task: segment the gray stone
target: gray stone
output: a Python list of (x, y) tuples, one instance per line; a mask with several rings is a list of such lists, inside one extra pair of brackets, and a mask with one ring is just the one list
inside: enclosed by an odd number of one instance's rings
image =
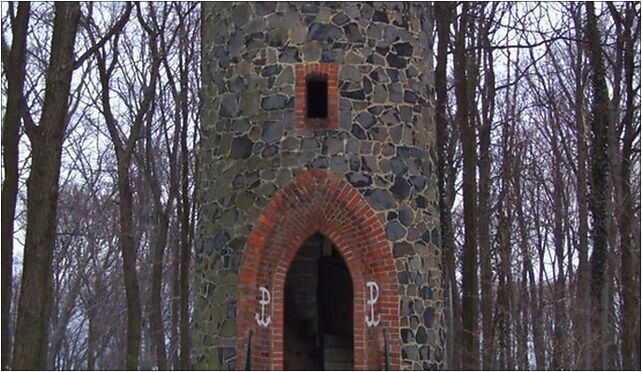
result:
[(436, 227), (432, 229), (431, 235), (431, 239), (433, 244), (438, 247), (441, 246), (441, 242), (440, 231), (439, 227)]
[(414, 216), (412, 210), (405, 205), (404, 205), (400, 208), (399, 213), (399, 219), (402, 224), (407, 227), (411, 225), (412, 224), (414, 220)]
[(397, 198), (397, 199), (402, 200), (408, 197), (410, 193), (410, 186), (407, 181), (400, 176), (397, 176), (391, 189), (392, 194)]
[(395, 258), (407, 256), (414, 254), (414, 250), (411, 244), (408, 243), (404, 241), (403, 242), (395, 243), (393, 247), (393, 255)]
[(397, 28), (395, 27), (390, 26), (386, 26), (384, 32), (384, 41), (385, 41), (390, 44), (394, 43), (398, 38), (399, 36), (399, 32)]
[(393, 45), (393, 49), (397, 55), (401, 56), (408, 57), (412, 56), (413, 50), (413, 48), (411, 44), (407, 42), (402, 42), (404, 43), (396, 43)]
[(389, 77), (388, 76), (385, 71), (380, 67), (378, 67), (370, 73), (370, 76), (373, 81), (380, 83), (386, 83), (390, 81)]
[(386, 191), (378, 189), (374, 189), (366, 191), (365, 195), (366, 199), (371, 206), (376, 210), (384, 210), (393, 208), (396, 205), (390, 194)]
[(230, 118), (238, 116), (239, 110), (238, 105), (236, 101), (235, 96), (227, 94), (223, 96), (221, 101), (221, 105), (219, 113), (220, 116)]
[(357, 139), (364, 140), (366, 139), (366, 135), (365, 132), (362, 127), (355, 123), (356, 124), (353, 124), (351, 132), (353, 136), (357, 138)]
[(361, 166), (361, 161), (359, 156), (355, 154), (352, 154), (350, 158), (350, 170), (354, 172), (358, 172), (360, 170)]
[(314, 150), (318, 148), (319, 148), (319, 143), (317, 139), (313, 138), (304, 138), (301, 142), (301, 150)]
[(239, 113), (243, 116), (251, 116), (257, 113), (259, 108), (259, 92), (255, 90), (246, 90), (239, 93), (240, 98), (240, 108)]
[(282, 150), (294, 150), (299, 148), (300, 144), (300, 140), (296, 138), (290, 137), (286, 137), (288, 138), (284, 138), (281, 142), (281, 146)]
[(429, 307), (424, 310), (423, 316), (423, 320), (426, 327), (431, 328), (433, 327), (434, 317), (434, 309), (433, 307)]
[(341, 96), (352, 99), (361, 101), (365, 99), (365, 94), (362, 88), (360, 90), (341, 92)]
[(417, 329), (420, 323), (420, 318), (414, 315), (410, 317), (410, 325), (412, 329)]
[(342, 156), (338, 156), (336, 155), (331, 157), (329, 166), (332, 171), (340, 173), (344, 173), (348, 171), (348, 161)]
[(252, 150), (254, 143), (247, 135), (244, 135), (239, 137), (235, 137), (232, 139), (231, 150), (230, 156), (234, 159), (247, 159), (252, 154)]
[(309, 27), (306, 41), (315, 40), (329, 42), (333, 42), (339, 40), (343, 35), (343, 31), (339, 27), (329, 24), (314, 23)]
[(230, 237), (228, 233), (224, 230), (220, 230), (213, 236), (212, 241), (212, 248), (217, 251), (219, 251), (224, 248), (227, 243), (228, 242)]
[(414, 341), (414, 337), (412, 331), (409, 329), (401, 329), (401, 333), (402, 341), (405, 343), (413, 342)]
[(302, 44), (306, 41), (307, 29), (303, 26), (299, 24), (297, 24), (294, 28), (290, 30), (290, 34), (291, 42), (295, 44)]
[(404, 297), (402, 297), (400, 305), (400, 312), (402, 316), (408, 316), (414, 313), (413, 306), (413, 302), (410, 298)]
[(389, 53), (386, 58), (386, 62), (387, 61), (389, 66), (395, 68), (402, 69), (406, 68), (407, 64), (407, 60), (405, 58), (401, 57), (396, 54), (392, 53)]
[(273, 14), (267, 17), (267, 29), (273, 29), (280, 26), (282, 23), (282, 19), (281, 15), (277, 14)]
[[(298, 48), (290, 47), (284, 47), (286, 48), (281, 48), (281, 52), (279, 56), (279, 62), (284, 63), (292, 63), (301, 62), (300, 52)], [(279, 80), (277, 80), (277, 85), (279, 82)]]
[(407, 170), (408, 169), (401, 158), (399, 157), (394, 157), (390, 159), (390, 162), (391, 168), (394, 174), (398, 176), (404, 174)]
[(254, 3), (255, 7), (255, 12), (256, 16), (261, 17), (271, 13), (274, 13), (276, 10), (276, 2), (270, 1), (267, 1), (263, 2), (256, 2)]
[(388, 85), (389, 98), (391, 102), (397, 103), (401, 103), (403, 99), (403, 96), (402, 87), (400, 83), (393, 83)]
[(377, 54), (373, 53), (372, 55), (371, 53), (365, 61), (373, 65), (385, 65), (386, 61), (385, 58)]
[(342, 13), (339, 13), (332, 17), (332, 20), (336, 25), (341, 26), (347, 22), (349, 21), (349, 19), (346, 15)]
[(376, 121), (375, 117), (371, 114), (368, 112), (361, 112), (358, 116), (357, 114), (356, 120), (365, 130), (369, 129), (373, 126), (375, 125)]
[(433, 298), (433, 293), (431, 287), (427, 286), (422, 286), (420, 294), (421, 294), (422, 299), (427, 300), (432, 300)]
[(356, 153), (360, 152), (360, 147), (363, 142), (350, 137), (347, 141), (346, 148), (345, 152), (350, 153)]
[(273, 143), (281, 140), (283, 133), (283, 122), (265, 122), (263, 125), (263, 129), (261, 137), (264, 142), (269, 143)]
[(356, 67), (351, 65), (345, 65), (343, 66), (342, 66), (339, 74), (341, 79), (343, 80), (352, 81), (361, 81), (362, 77), (362, 75)]
[(372, 184), (372, 180), (370, 176), (362, 173), (350, 173), (347, 177), (348, 180), (353, 186), (357, 188), (366, 187), (370, 186)]
[(293, 83), (294, 83), (294, 76), (293, 69), (290, 67), (285, 67), (281, 72), (276, 80), (276, 85), (278, 86), (285, 85), (289, 85)]
[(303, 5), (301, 9), (302, 12), (311, 14), (315, 14), (319, 12), (319, 6), (315, 4), (307, 3), (303, 3)]
[(414, 104), (418, 101), (418, 97), (414, 92), (409, 90), (405, 90), (404, 93), (404, 102), (412, 104)]
[(386, 15), (385, 11), (379, 10), (375, 10), (373, 16), (372, 20), (375, 22), (378, 22), (389, 23), (389, 20), (387, 14)]
[(330, 155), (342, 153), (344, 152), (344, 144), (342, 139), (329, 137), (325, 140), (323, 150), (324, 155), (325, 154), (330, 154)]
[(336, 50), (323, 50), (321, 57), (321, 62), (326, 63), (331, 63), (336, 61), (337, 57), (338, 54)]
[(265, 66), (262, 70), (261, 75), (265, 77), (267, 77), (279, 74), (283, 68), (279, 65), (271, 65), (269, 66)]
[(406, 359), (415, 360), (419, 360), (419, 350), (417, 346), (415, 345), (409, 345), (411, 346), (407, 346), (403, 347), (402, 352), (402, 358)]
[(287, 101), (287, 97), (281, 94), (272, 95), (261, 99), (261, 107), (265, 110), (273, 110), (282, 109), (286, 107)]
[(358, 4), (354, 3), (350, 5), (345, 9), (345, 13), (351, 18), (358, 18), (360, 15)]
[(306, 61), (316, 61), (320, 59), (321, 57), (321, 48), (318, 42), (307, 42), (303, 47), (303, 54)]
[(397, 221), (396, 220), (388, 222), (385, 229), (386, 235), (391, 241), (395, 241), (401, 238), (406, 235), (406, 229)]
[(232, 21), (237, 27), (242, 26), (249, 20), (249, 3), (239, 3), (232, 11)]
[(421, 176), (411, 176), (411, 181), (413, 185), (417, 191), (421, 191), (425, 188), (426, 184), (427, 181), (426, 181), (425, 177)]
[[(430, 350), (431, 350), (430, 346), (423, 346), (420, 348), (420, 352), (421, 358), (422, 360), (426, 361), (430, 360), (431, 353)], [(430, 365), (429, 365), (427, 369), (429, 370), (436, 369)], [(417, 339), (419, 336), (420, 335), (417, 335)]]
[(347, 38), (349, 42), (354, 43), (363, 43), (365, 40), (364, 36), (359, 27), (357, 23), (353, 22), (352, 22), (343, 26), (344, 31)]

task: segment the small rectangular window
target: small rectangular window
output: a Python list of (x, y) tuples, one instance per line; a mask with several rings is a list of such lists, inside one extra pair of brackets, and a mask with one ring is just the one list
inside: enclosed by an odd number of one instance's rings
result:
[(339, 113), (338, 106), (338, 68), (337, 64), (331, 63), (302, 63), (295, 66), (295, 128), (323, 129), (338, 129), (338, 124)]
[(327, 104), (328, 104), (327, 80), (323, 77), (309, 77), (306, 81), (306, 96), (307, 118), (327, 118), (328, 112)]

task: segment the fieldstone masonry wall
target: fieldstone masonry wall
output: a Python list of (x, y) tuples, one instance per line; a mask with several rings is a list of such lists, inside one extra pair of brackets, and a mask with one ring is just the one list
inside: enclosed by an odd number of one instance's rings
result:
[[(374, 210), (385, 232), (396, 271), (398, 294), (399, 329), (388, 332), (400, 349), (398, 365), (404, 369), (443, 369), (443, 292), (441, 284), (441, 258), (436, 173), (435, 135), (432, 103), (433, 85), (431, 13), (428, 5), (419, 3), (312, 3), (262, 2), (258, 3), (204, 3), (202, 7), (202, 95), (203, 103), (199, 190), (200, 211), (195, 256), (193, 343), (193, 362), (196, 369), (235, 369), (244, 367), (237, 356), (245, 353), (237, 348), (237, 312), (239, 273), (249, 236), (270, 199), (293, 178), (311, 169), (324, 171), (348, 182)], [(295, 127), (295, 69), (298, 64), (333, 63), (338, 67), (338, 128), (318, 130)]]

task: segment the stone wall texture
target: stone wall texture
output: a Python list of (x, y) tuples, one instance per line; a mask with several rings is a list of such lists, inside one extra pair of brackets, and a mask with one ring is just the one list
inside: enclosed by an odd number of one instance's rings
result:
[[(271, 198), (292, 179), (308, 170), (322, 171), (348, 182), (374, 211), (384, 229), (397, 280), (399, 328), (388, 332), (400, 349), (395, 354), (401, 359), (394, 364), (403, 369), (436, 369), (444, 367), (443, 300), (433, 104), (432, 25), (431, 9), (427, 3), (385, 2), (363, 3), (334, 2), (322, 3), (261, 2), (257, 3), (204, 3), (202, 7), (202, 127), (198, 200), (200, 204), (194, 267), (193, 360), (195, 369), (236, 369), (244, 367), (237, 345), (237, 313), (239, 273), (249, 236)], [(338, 129), (309, 129), (296, 127), (296, 66), (311, 63), (332, 63), (338, 67)]]

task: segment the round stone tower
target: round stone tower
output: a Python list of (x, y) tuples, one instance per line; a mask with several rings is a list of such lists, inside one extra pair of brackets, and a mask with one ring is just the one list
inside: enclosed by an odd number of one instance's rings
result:
[(431, 12), (427, 3), (317, 3), (259, 2), (255, 3), (203, 3), (202, 8), (202, 132), (198, 194), (199, 206), (195, 266), (192, 352), (195, 369), (443, 369), (443, 299), (434, 123)]

